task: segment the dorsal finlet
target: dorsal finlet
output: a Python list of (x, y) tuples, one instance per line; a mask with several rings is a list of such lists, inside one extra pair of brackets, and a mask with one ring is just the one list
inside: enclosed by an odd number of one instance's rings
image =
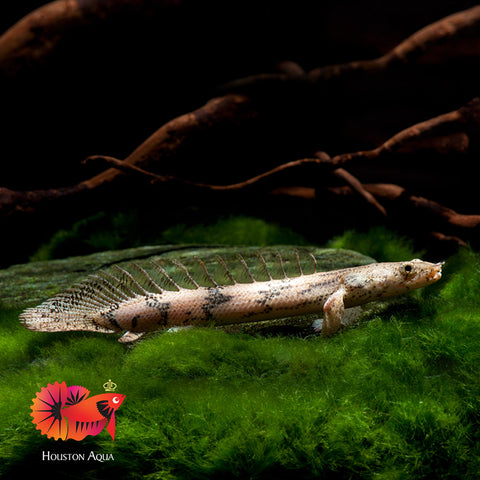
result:
[(280, 265), (284, 278), (287, 279), (288, 277), (286, 273), (284, 264), (283, 259), (279, 251), (277, 250), (276, 249), (275, 253), (277, 257), (279, 260)]
[(186, 266), (184, 265), (179, 261), (175, 259), (173, 259), (172, 262), (184, 272), (187, 278), (195, 287), (196, 288), (200, 288), (200, 286), (194, 279), (191, 275)]
[(237, 282), (229, 270), (224, 260), (221, 256), (217, 255), (215, 255), (215, 258), (220, 265), (222, 266), (225, 271), (225, 273), (230, 280), (231, 280), (233, 284), (237, 284)]
[(314, 263), (314, 272), (312, 273), (317, 273), (317, 261), (316, 257), (312, 254), (314, 253), (308, 252), (310, 257), (313, 259)]
[(147, 295), (149, 292), (146, 291), (138, 282), (132, 275), (131, 273), (125, 270), (119, 266), (114, 264), (113, 268), (120, 273), (128, 278), (132, 283), (142, 294)]
[(247, 274), (252, 281), (252, 282), (256, 282), (256, 280), (253, 276), (245, 260), (242, 255), (238, 254), (235, 255), (244, 268)]
[(178, 291), (184, 290), (183, 289), (183, 287), (182, 287), (175, 282), (168, 274), (164, 268), (157, 262), (153, 260), (152, 259), (151, 264), (157, 269), (158, 269), (165, 279)]
[[(126, 299), (136, 296), (136, 292), (121, 279), (110, 273), (106, 271), (99, 272), (106, 278), (116, 282), (116, 283), (123, 288), (121, 289), (115, 286), (114, 283), (111, 283), (112, 287), (116, 289), (116, 291), (120, 292), (127, 297)], [(114, 269), (123, 273), (127, 273), (117, 265), (114, 265)]]
[(110, 296), (118, 301), (128, 300), (126, 299), (130, 298), (109, 281), (108, 277), (113, 278), (117, 283), (119, 279), (117, 279), (111, 275), (108, 275), (105, 271), (100, 271), (99, 274), (94, 274), (89, 277), (96, 280), (97, 285), (103, 289), (107, 292), (107, 298)]
[(202, 268), (205, 274), (207, 279), (216, 287), (219, 287), (219, 285), (210, 274), (205, 264), (199, 257), (195, 256), (193, 258), (197, 261)]
[(296, 258), (297, 264), (300, 274), (300, 276), (303, 276), (303, 271), (301, 265), (299, 254), (299, 253), (297, 249), (294, 249), (294, 253)]
[(149, 286), (150, 286), (159, 293), (163, 293), (163, 289), (153, 280), (146, 270), (142, 268), (142, 267), (135, 263), (133, 263), (132, 266), (134, 268), (142, 274), (146, 280)]
[(257, 256), (260, 260), (267, 275), (269, 279), (269, 280), (273, 280), (273, 278), (270, 272), (267, 267), (267, 265), (265, 259), (261, 253), (259, 252), (257, 252)]

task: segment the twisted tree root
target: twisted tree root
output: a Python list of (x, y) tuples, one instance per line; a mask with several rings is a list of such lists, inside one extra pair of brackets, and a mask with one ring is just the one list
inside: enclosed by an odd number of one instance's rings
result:
[[(77, 195), (84, 192), (96, 190), (113, 182), (126, 171), (130, 172), (136, 168), (141, 171), (143, 166), (153, 165), (163, 162), (168, 157), (174, 157), (179, 148), (194, 134), (207, 130), (214, 125), (232, 123), (238, 124), (253, 121), (257, 114), (253, 105), (248, 97), (237, 95), (227, 95), (209, 101), (201, 107), (191, 112), (180, 116), (166, 123), (138, 147), (123, 162), (117, 161), (111, 157), (95, 156), (90, 157), (86, 160), (102, 160), (115, 166), (89, 179), (72, 186), (41, 190), (23, 191), (15, 191), (0, 187), (0, 218), (19, 212), (31, 212), (41, 205)], [(124, 168), (119, 168), (119, 164), (124, 164)]]
[[(246, 91), (250, 94), (260, 91), (264, 91), (276, 84), (301, 83), (319, 84), (357, 72), (374, 73), (384, 71), (399, 65), (405, 65), (413, 62), (421, 56), (427, 56), (436, 49), (453, 42), (463, 41), (465, 45), (455, 49), (455, 56), (461, 55), (463, 51), (470, 55), (480, 55), (480, 36), (477, 32), (480, 27), (480, 6), (476, 6), (469, 9), (455, 13), (430, 24), (414, 33), (384, 55), (371, 60), (359, 60), (341, 64), (318, 67), (306, 73), (299, 69), (247, 76), (227, 83), (222, 86), (222, 91)], [(450, 53), (447, 48), (441, 55), (437, 55), (436, 61), (446, 62)], [(473, 38), (468, 35), (474, 31)]]
[[(454, 153), (466, 156), (472, 153), (472, 145), (480, 133), (480, 99), (476, 99), (459, 109), (414, 125), (398, 133), (373, 150), (340, 154), (330, 158), (326, 153), (313, 158), (305, 158), (285, 163), (246, 180), (228, 185), (217, 185), (192, 181), (165, 174), (153, 173), (159, 168), (164, 171), (165, 160), (174, 158), (182, 146), (196, 133), (207, 131), (214, 125), (243, 125), (255, 120), (258, 114), (257, 107), (249, 97), (237, 94), (229, 94), (211, 100), (197, 110), (178, 117), (165, 124), (122, 161), (112, 157), (95, 155), (86, 160), (102, 161), (113, 167), (98, 175), (69, 187), (21, 192), (0, 187), (0, 218), (21, 211), (34, 211), (39, 205), (100, 188), (105, 185), (114, 183), (119, 176), (132, 173), (163, 184), (179, 185), (185, 188), (199, 188), (214, 191), (229, 191), (246, 189), (267, 182), (278, 191), (288, 186), (288, 180), (277, 181), (281, 176), (306, 167), (313, 168), (316, 176), (305, 176), (305, 185), (294, 185), (305, 193), (308, 184), (314, 183), (317, 189), (326, 188), (335, 195), (358, 195), (369, 205), (384, 216), (390, 216), (390, 211), (385, 206), (388, 202), (414, 209), (419, 220), (427, 219), (438, 238), (456, 238), (437, 232), (442, 226), (464, 235), (469, 231), (469, 235), (478, 234), (480, 215), (463, 215), (434, 201), (407, 193), (402, 186), (390, 184), (364, 184), (345, 168), (351, 165), (359, 166), (363, 160), (385, 161), (391, 159), (391, 155), (417, 153), (425, 148), (441, 156)], [(382, 57), (372, 60), (351, 62), (346, 64), (317, 68), (306, 74), (298, 65), (288, 62), (279, 67), (280, 73), (249, 77), (228, 84), (227, 88), (281, 81), (317, 83), (325, 79), (334, 79), (353, 72), (386, 70), (395, 65), (406, 64), (449, 41), (459, 41), (480, 26), (480, 5), (467, 10), (451, 15), (418, 31)], [(28, 47), (31, 27), (40, 26), (48, 33), (54, 32), (56, 28), (68, 28), (69, 23), (78, 21), (78, 2), (62, 1), (46, 5), (41, 12), (49, 14), (43, 19), (37, 13), (27, 17), (0, 38), (0, 59), (17, 58), (15, 52)], [(474, 39), (470, 38), (470, 51), (480, 53), (480, 36), (476, 35)], [(51, 42), (39, 47), (41, 56), (50, 48), (55, 48), (55, 34)], [(332, 178), (340, 179), (346, 186), (331, 186)], [(67, 23), (54, 25), (56, 17)], [(167, 0), (152, 3), (169, 5)], [(82, 5), (93, 5), (86, 1)], [(130, 4), (128, 0), (121, 3)]]

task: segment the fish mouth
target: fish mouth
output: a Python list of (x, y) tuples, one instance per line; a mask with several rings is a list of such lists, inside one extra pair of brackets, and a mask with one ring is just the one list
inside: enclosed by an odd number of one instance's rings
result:
[(427, 276), (427, 280), (432, 281), (436, 281), (440, 279), (442, 275), (442, 268), (445, 263), (444, 261), (436, 263), (432, 268), (431, 271)]

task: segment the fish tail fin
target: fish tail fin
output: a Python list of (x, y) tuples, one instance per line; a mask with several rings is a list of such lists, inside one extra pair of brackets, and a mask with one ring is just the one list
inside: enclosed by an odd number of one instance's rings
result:
[(28, 329), (35, 331), (51, 332), (79, 330), (106, 333), (111, 333), (121, 330), (119, 326), (109, 320), (108, 313), (117, 308), (121, 303), (132, 299), (139, 295), (143, 296), (151, 292), (162, 293), (162, 289), (146, 270), (133, 263), (132, 273), (116, 265), (112, 267), (110, 271), (103, 270), (91, 275), (85, 280), (58, 294), (33, 308), (26, 309), (20, 316), (20, 322)]
[(121, 292), (115, 284), (115, 277), (110, 278), (103, 271), (97, 275), (91, 275), (84, 283), (75, 285), (64, 292), (52, 297), (36, 307), (27, 309), (20, 315), (20, 322), (28, 329), (35, 331), (51, 332), (75, 330), (92, 331), (106, 333), (113, 333), (119, 329), (111, 325), (106, 326), (95, 321), (99, 312), (111, 309), (115, 305), (131, 297)]
[(24, 327), (32, 331), (53, 332), (76, 330), (91, 331), (106, 333), (113, 333), (115, 330), (105, 327), (94, 322), (95, 317), (94, 313), (88, 314), (72, 311), (68, 312), (64, 311), (60, 312), (56, 312), (52, 311), (48, 312), (43, 311), (40, 307), (26, 309), (20, 316), (20, 321)]
[(68, 390), (65, 382), (60, 383), (56, 382), (53, 385), (48, 383), (47, 387), (42, 387), (41, 391), (36, 394), (31, 407), (32, 411), (31, 415), (33, 418), (32, 422), (36, 425), (36, 428), (49, 438), (53, 437), (55, 440), (62, 439), (66, 439), (68, 427), (67, 422), (62, 413), (62, 408), (66, 403), (68, 394)]

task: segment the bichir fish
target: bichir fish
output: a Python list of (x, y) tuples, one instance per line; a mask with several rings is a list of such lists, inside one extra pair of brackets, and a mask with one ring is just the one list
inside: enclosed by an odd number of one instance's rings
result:
[[(128, 267), (115, 266), (109, 271), (101, 271), (36, 307), (25, 310), (20, 316), (21, 322), (30, 330), (50, 332), (57, 331), (82, 330), (109, 333), (127, 331), (118, 341), (129, 342), (137, 339), (145, 332), (176, 327), (217, 325), (221, 326), (312, 314), (323, 315), (322, 336), (330, 336), (340, 328), (345, 309), (365, 304), (372, 301), (402, 294), (431, 284), (439, 280), (444, 262), (431, 263), (417, 259), (403, 262), (375, 263), (330, 271), (316, 271), (316, 257), (310, 252), (294, 250), (287, 260), (278, 252), (267, 257), (260, 251), (256, 252), (257, 265), (253, 268), (242, 255), (235, 256), (236, 272), (224, 257), (218, 256), (207, 262), (195, 257), (194, 266), (189, 268), (176, 259), (170, 263), (183, 278), (183, 283), (166, 269), (166, 263), (151, 261), (148, 268), (133, 263)], [(277, 271), (274, 275), (271, 258), (275, 257)], [(293, 275), (287, 273), (287, 266), (295, 271)], [(203, 278), (201, 283), (194, 271)]]

